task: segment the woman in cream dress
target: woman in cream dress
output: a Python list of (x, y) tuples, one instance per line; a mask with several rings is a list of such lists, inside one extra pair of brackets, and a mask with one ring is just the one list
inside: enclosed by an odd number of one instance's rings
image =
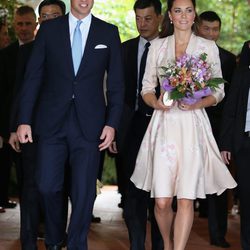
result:
[[(143, 82), (142, 96), (145, 102), (155, 109), (138, 154), (135, 170), (131, 178), (132, 182), (139, 188), (151, 192), (151, 197), (155, 197), (155, 214), (164, 242), (164, 250), (181, 250), (185, 248), (193, 222), (193, 201), (197, 198), (205, 198), (207, 193), (220, 195), (226, 188), (234, 188), (236, 184), (222, 160), (212, 132), (208, 118), (204, 108), (216, 104), (224, 98), (224, 88), (223, 84), (210, 96), (204, 98), (193, 105), (189, 105), (176, 102), (170, 107), (164, 105), (162, 101), (162, 95), (157, 100), (154, 90), (158, 83), (162, 84), (161, 73), (161, 66), (165, 66), (186, 53), (191, 55), (198, 56), (203, 53), (207, 53), (207, 61), (211, 64), (213, 73), (212, 77), (222, 77), (218, 48), (214, 42), (195, 36), (192, 32), (192, 28), (195, 18), (195, 0), (168, 0), (168, 12), (164, 20), (167, 27), (167, 31), (171, 33), (171, 26), (173, 31), (171, 35), (156, 41), (150, 46)], [(170, 238), (170, 234), (173, 218), (173, 213), (171, 206), (173, 196), (177, 196), (178, 208), (174, 224), (174, 245)]]

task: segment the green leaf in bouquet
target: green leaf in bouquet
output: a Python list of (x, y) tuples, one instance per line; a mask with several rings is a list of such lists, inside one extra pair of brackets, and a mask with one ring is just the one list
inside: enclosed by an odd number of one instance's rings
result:
[(227, 83), (226, 82), (223, 78), (211, 78), (213, 79), (209, 79), (207, 82), (207, 86), (208, 86), (213, 89), (218, 88), (218, 85), (223, 83)]
[(207, 53), (202, 53), (200, 56), (201, 60), (206, 61), (207, 57)]
[(175, 89), (176, 90), (173, 90), (170, 94), (170, 98), (174, 100), (177, 100), (182, 98), (185, 97), (185, 94), (180, 92), (179, 91)]

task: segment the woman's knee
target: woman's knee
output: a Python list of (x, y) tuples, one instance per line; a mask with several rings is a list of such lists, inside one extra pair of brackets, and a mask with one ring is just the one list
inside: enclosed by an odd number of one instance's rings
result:
[(156, 198), (155, 201), (155, 209), (159, 211), (163, 210), (167, 210), (172, 209), (172, 198)]
[(192, 210), (194, 209), (193, 206), (193, 200), (187, 199), (178, 199), (177, 201), (177, 205), (178, 209)]

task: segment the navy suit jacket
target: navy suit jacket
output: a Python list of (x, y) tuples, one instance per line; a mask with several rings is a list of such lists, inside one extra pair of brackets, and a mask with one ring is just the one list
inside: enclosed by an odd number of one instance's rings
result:
[(236, 70), (231, 84), (226, 102), (224, 107), (221, 128), (220, 141), (219, 145), (221, 151), (228, 151), (237, 154), (240, 149), (243, 145), (244, 140), (245, 136), (244, 133), (246, 121), (246, 117), (248, 101), (248, 97), (250, 84), (250, 71), (248, 67), (249, 66), (245, 66), (240, 68)]
[(250, 64), (250, 41), (246, 41), (243, 46), (241, 51), (240, 56), (239, 66), (243, 67), (245, 66), (249, 66)]
[(223, 100), (215, 106), (211, 106), (207, 108), (206, 109), (212, 128), (214, 136), (217, 142), (218, 142), (220, 132), (222, 113), (224, 104), (226, 100), (227, 96), (231, 83), (234, 71), (236, 68), (236, 56), (230, 52), (218, 46), (219, 50), (219, 54), (221, 63), (221, 67), (223, 79), (224, 79), (228, 82), (224, 84), (224, 86), (225, 96)]
[[(81, 129), (86, 139), (90, 141), (98, 141), (102, 130), (105, 124), (117, 129), (119, 122), (123, 104), (123, 75), (120, 38), (116, 27), (92, 16), (92, 19), (84, 53), (77, 75), (74, 74), (70, 40), (68, 15), (43, 22), (38, 32), (27, 68), (23, 87), (20, 100), (19, 124), (27, 124), (32, 125), (33, 129), (38, 136), (51, 136), (59, 130), (63, 123), (72, 102), (72, 98), (73, 94), (76, 110)], [(105, 71), (108, 75), (107, 82), (107, 104), (106, 106), (103, 85)], [(98, 49), (96, 45), (104, 45), (102, 49)], [(34, 124), (32, 117), (34, 111)]]
[(0, 125), (0, 136), (2, 136), (7, 140), (9, 137), (10, 133), (9, 128), (10, 112), (13, 99), (13, 90), (15, 86), (16, 72), (16, 66), (19, 48), (19, 45), (18, 40), (7, 47), (1, 50), (0, 53), (0, 98), (1, 102), (0, 107), (0, 116), (1, 120)]

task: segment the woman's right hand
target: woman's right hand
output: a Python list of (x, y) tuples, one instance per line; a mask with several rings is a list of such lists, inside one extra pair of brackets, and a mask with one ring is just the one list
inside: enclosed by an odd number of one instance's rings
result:
[(153, 108), (157, 110), (167, 111), (171, 109), (174, 104), (174, 103), (173, 101), (172, 105), (168, 106), (164, 105), (163, 100), (163, 93), (161, 93), (161, 94), (154, 104)]

